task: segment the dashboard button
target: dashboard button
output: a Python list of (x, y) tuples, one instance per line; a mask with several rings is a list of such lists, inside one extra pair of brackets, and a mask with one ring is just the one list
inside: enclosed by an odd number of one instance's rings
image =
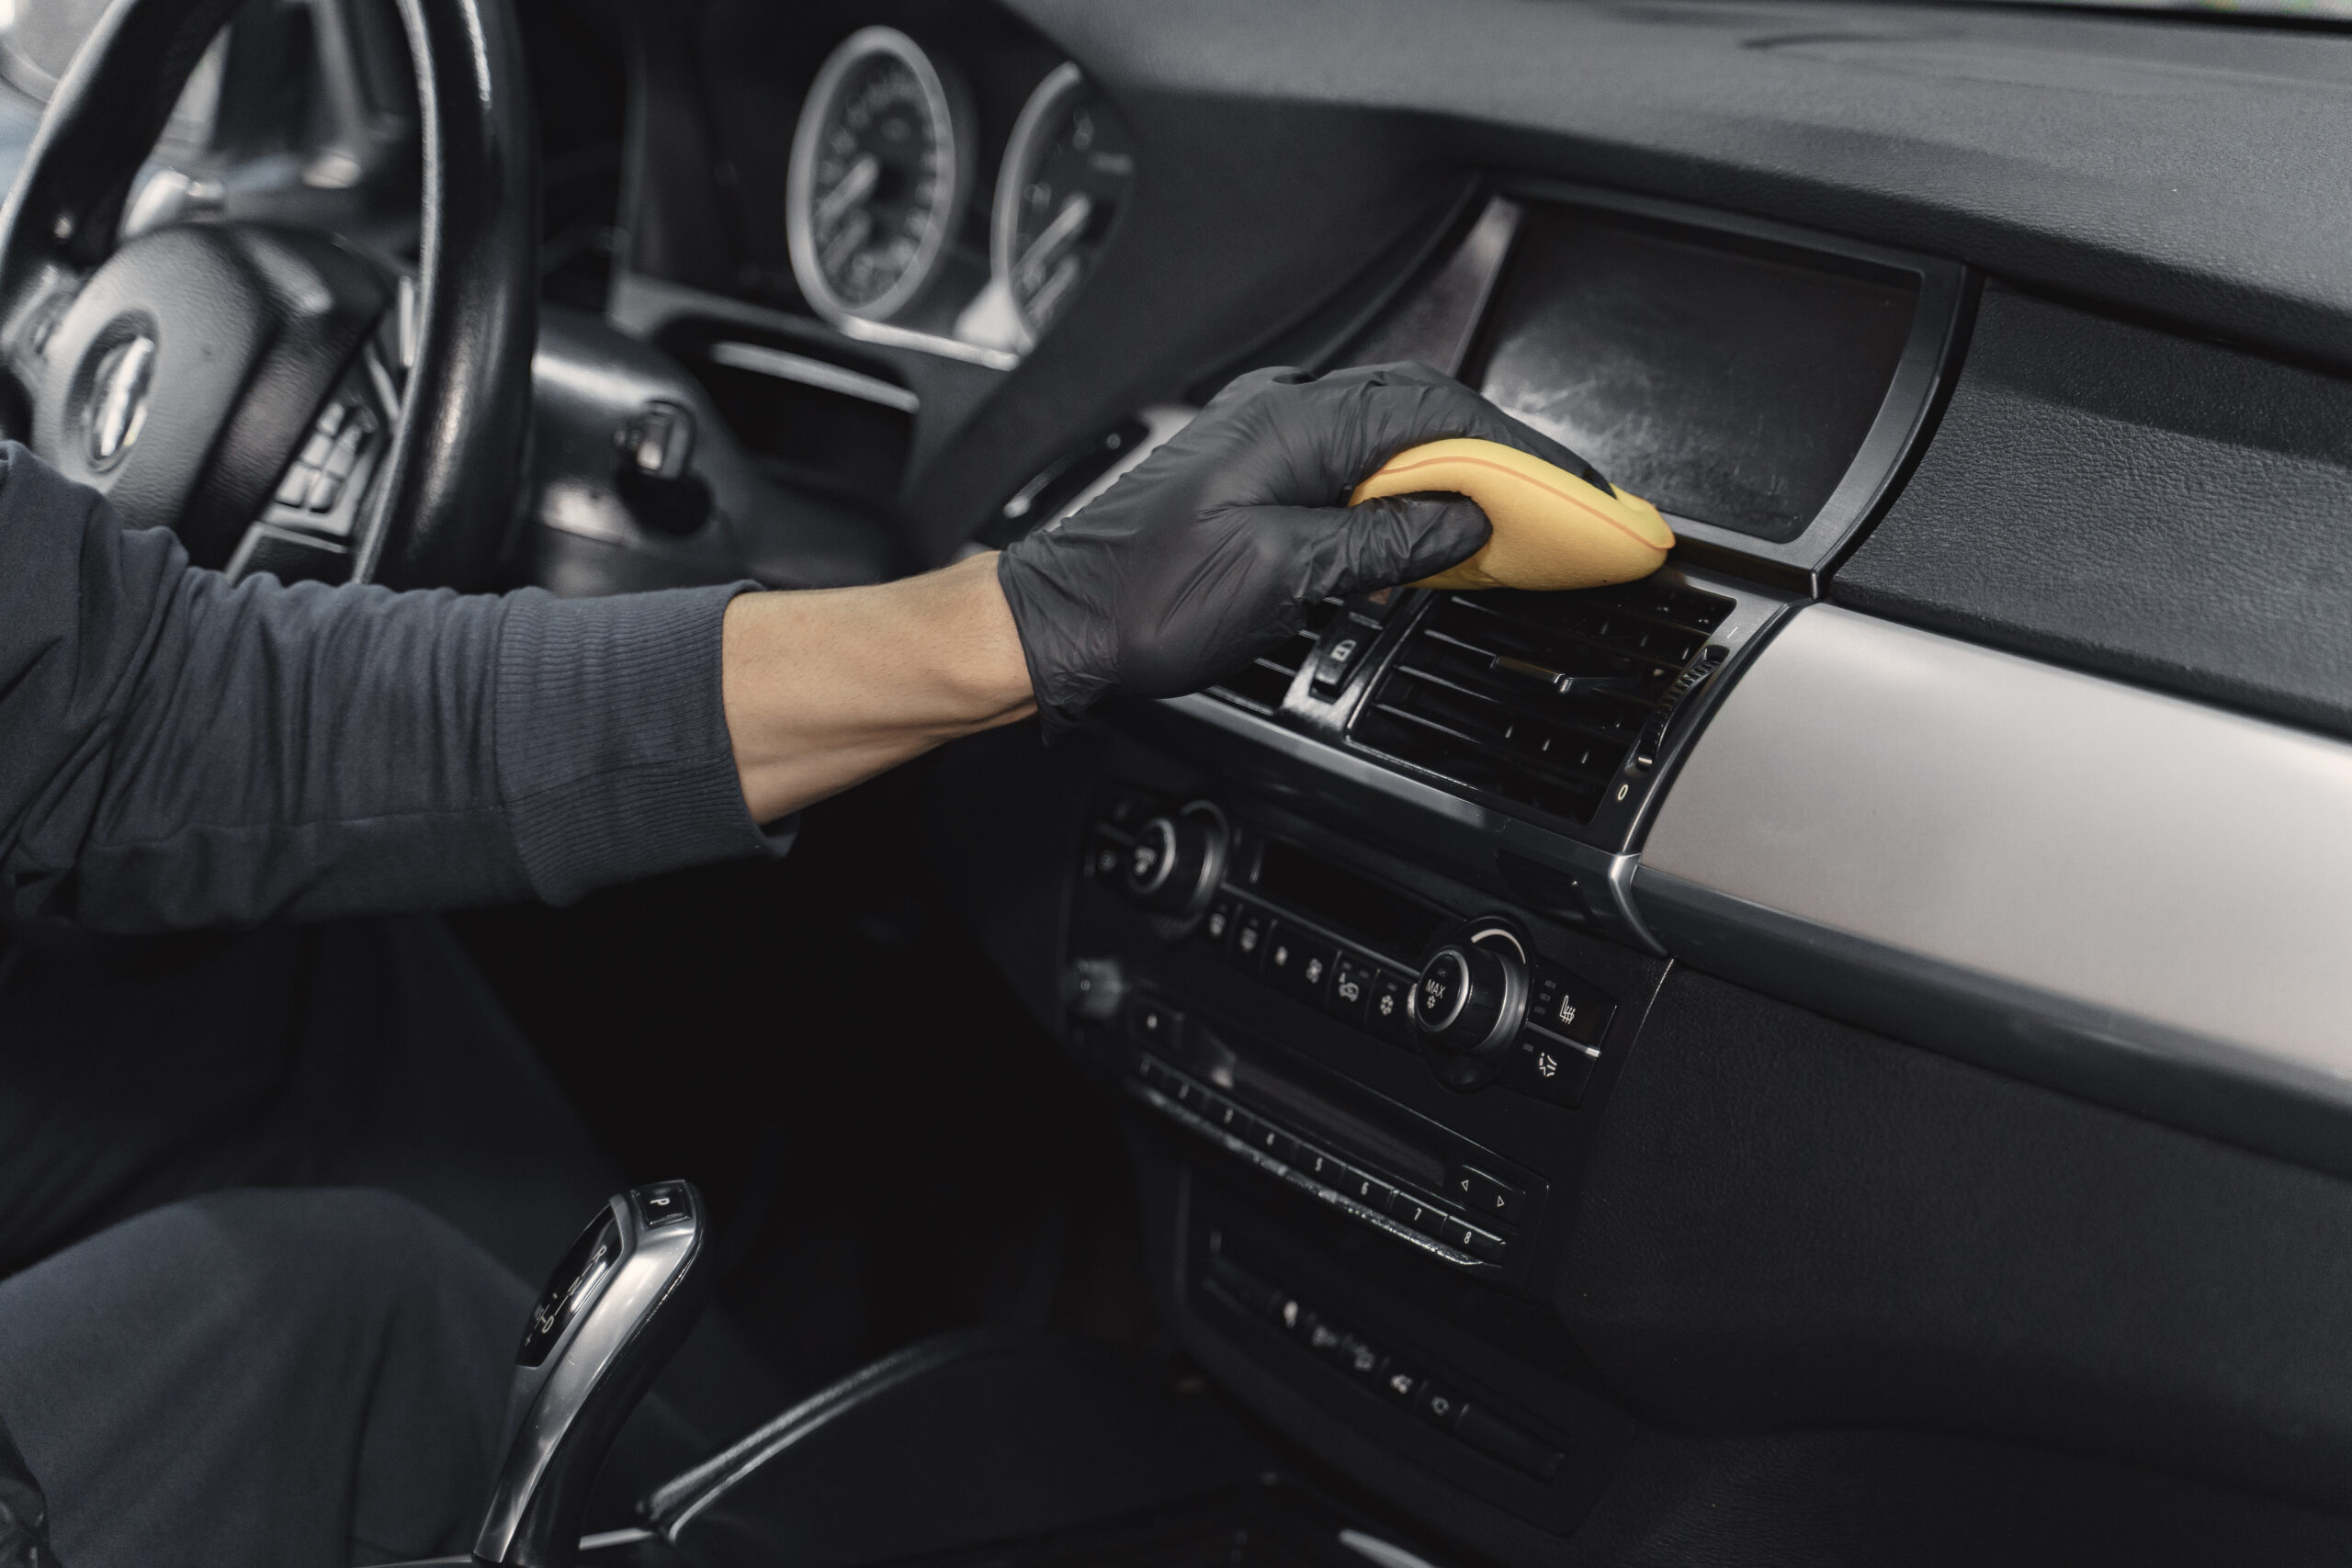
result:
[(1418, 1041), (1408, 1005), (1409, 979), (1392, 971), (1382, 970), (1367, 1008), (1367, 1028), (1381, 1039), (1408, 1049), (1418, 1049)]
[(1294, 1164), (1302, 1173), (1323, 1184), (1336, 1189), (1350, 1173), (1348, 1167), (1329, 1153), (1301, 1143)]
[(1334, 1184), (1344, 1195), (1375, 1213), (1385, 1213), (1396, 1190), (1384, 1180), (1367, 1172), (1351, 1168)]
[(1510, 1054), (1499, 1080), (1505, 1088), (1553, 1104), (1572, 1107), (1578, 1105), (1598, 1058), (1590, 1047), (1531, 1028), (1523, 1030)]
[(1228, 959), (1237, 968), (1253, 976), (1259, 974), (1266, 948), (1270, 919), (1262, 912), (1244, 907), (1235, 922), (1231, 947), (1227, 951)]
[(1465, 1227), (1466, 1235), (1463, 1246), (1473, 1257), (1490, 1263), (1501, 1263), (1506, 1252), (1506, 1245), (1500, 1237), (1474, 1226)]
[(1254, 1149), (1285, 1164), (1291, 1163), (1297, 1151), (1297, 1142), (1278, 1126), (1261, 1120), (1256, 1122), (1251, 1136), (1247, 1140)]
[(1197, 929), (1197, 937), (1205, 944), (1222, 953), (1230, 938), (1238, 914), (1239, 905), (1234, 900), (1226, 897), (1214, 903)]
[(1409, 1193), (1397, 1190), (1393, 1192), (1388, 1204), (1388, 1212), (1391, 1217), (1416, 1230), (1433, 1231), (1442, 1217), (1441, 1212)]
[(1329, 986), (1336, 955), (1333, 948), (1292, 926), (1277, 923), (1270, 937), (1264, 963), (1263, 977), (1307, 1004), (1319, 1007)]
[(1471, 1215), (1511, 1224), (1520, 1224), (1525, 1205), (1526, 1192), (1473, 1168), (1456, 1166), (1449, 1175), (1448, 1191)]
[(1418, 1371), (1392, 1358), (1383, 1371), (1379, 1382), (1379, 1392), (1393, 1402), (1410, 1409), (1416, 1405), (1425, 1380)]
[(1583, 1043), (1596, 1043), (1601, 1039), (1614, 1009), (1614, 1002), (1579, 976), (1550, 965), (1537, 965), (1531, 976), (1532, 992), (1526, 1019), (1529, 1023)]
[(1367, 1016), (1368, 1004), (1378, 983), (1377, 970), (1352, 957), (1340, 956), (1335, 964), (1330, 991), (1325, 1002), (1326, 1010), (1347, 1023), (1361, 1025)]
[(1084, 870), (1089, 879), (1113, 881), (1117, 877), (1125, 863), (1126, 851), (1125, 845), (1099, 829), (1090, 837)]
[(1431, 1380), (1423, 1379), (1416, 1393), (1414, 1412), (1426, 1421), (1448, 1431), (1453, 1430), (1463, 1416), (1466, 1403), (1457, 1393)]
[(1138, 1042), (1149, 1047), (1164, 1050), (1172, 1049), (1182, 1035), (1183, 1014), (1164, 1003), (1146, 998), (1138, 998), (1128, 1007), (1128, 1021), (1130, 1032)]

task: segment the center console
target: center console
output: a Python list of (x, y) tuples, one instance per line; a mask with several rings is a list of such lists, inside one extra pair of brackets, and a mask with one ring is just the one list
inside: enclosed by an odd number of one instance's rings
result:
[[(1708, 717), (1892, 485), (1943, 380), (1965, 296), (1958, 268), (1605, 193), (1532, 187), (1500, 191), (1339, 362), (1418, 358), (1461, 376), (1662, 502), (1684, 544), (1668, 568), (1638, 583), (1562, 594), (1396, 589), (1314, 605), (1295, 635), (1201, 695), (1114, 708), (1084, 749), (998, 743), (998, 762), (956, 776), (974, 923), (1080, 1060), (1125, 1107), (1159, 1309), (1194, 1359), (1286, 1436), (1386, 1503), (1496, 1558), (1537, 1561), (1579, 1527), (1624, 1453), (1634, 1424), (1567, 1330), (1581, 1179), (1670, 961), (1630, 895), (1645, 829)], [(1035, 890), (1006, 840), (1063, 844), (1051, 889)]]

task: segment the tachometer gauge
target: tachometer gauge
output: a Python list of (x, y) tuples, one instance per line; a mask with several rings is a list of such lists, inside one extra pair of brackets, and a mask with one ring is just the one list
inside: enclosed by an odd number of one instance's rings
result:
[(1134, 171), (1133, 152), (1124, 130), (1074, 63), (1065, 63), (1047, 75), (1035, 91), (1016, 121), (1000, 175), (991, 232), (992, 268), (1011, 296), (1023, 335), (1032, 341), (1046, 330), (1085, 276), (1126, 197)]
[(967, 197), (970, 139), (961, 101), (915, 40), (897, 29), (876, 26), (854, 32), (826, 60), (802, 107), (791, 155), (786, 187), (786, 228), (794, 275), (806, 299), (825, 318), (887, 321), (917, 299), (937, 273)]

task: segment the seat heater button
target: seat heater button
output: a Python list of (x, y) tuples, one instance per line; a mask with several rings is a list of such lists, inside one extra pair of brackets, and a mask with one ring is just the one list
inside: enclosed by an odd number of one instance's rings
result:
[(1409, 1409), (1415, 1407), (1425, 1381), (1418, 1372), (1392, 1359), (1383, 1371), (1379, 1382), (1379, 1392), (1394, 1402)]
[(1199, 938), (1208, 945), (1222, 951), (1231, 934), (1238, 917), (1239, 906), (1232, 899), (1221, 899), (1213, 904), (1199, 928)]

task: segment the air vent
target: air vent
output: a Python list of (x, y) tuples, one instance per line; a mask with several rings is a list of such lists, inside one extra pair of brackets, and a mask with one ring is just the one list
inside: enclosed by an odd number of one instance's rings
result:
[(1330, 596), (1309, 607), (1305, 626), (1281, 647), (1255, 660), (1250, 666), (1211, 689), (1213, 694), (1256, 712), (1269, 715), (1279, 709), (1298, 670), (1311, 658), (1319, 636), (1343, 606), (1342, 600)]
[(1734, 607), (1729, 600), (1654, 582), (1571, 593), (1544, 594), (1502, 591), (1443, 595), (1412, 634), (1353, 726), (1357, 744), (1456, 782), (1580, 824), (1587, 823), (1644, 733), (1675, 694), (1679, 678), (1706, 652), (1709, 635)]

